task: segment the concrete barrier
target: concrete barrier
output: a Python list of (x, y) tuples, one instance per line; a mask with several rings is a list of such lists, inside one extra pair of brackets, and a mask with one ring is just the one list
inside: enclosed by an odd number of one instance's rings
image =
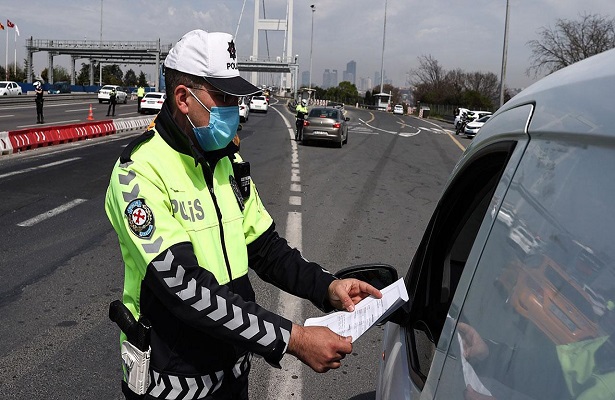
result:
[(12, 145), (9, 138), (8, 131), (3, 131), (5, 132), (0, 132), (0, 155), (11, 154), (13, 151)]

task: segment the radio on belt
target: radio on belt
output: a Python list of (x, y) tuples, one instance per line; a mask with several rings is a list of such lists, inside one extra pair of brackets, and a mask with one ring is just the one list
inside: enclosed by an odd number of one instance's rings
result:
[(141, 395), (146, 393), (150, 380), (149, 367), (151, 352), (150, 343), (151, 325), (146, 317), (141, 317), (138, 322), (125, 305), (120, 300), (115, 300), (110, 304), (109, 311), (109, 318), (118, 325), (118, 326), (128, 338), (122, 343), (121, 350), (122, 359), (124, 364), (125, 378), (129, 388), (135, 393)]

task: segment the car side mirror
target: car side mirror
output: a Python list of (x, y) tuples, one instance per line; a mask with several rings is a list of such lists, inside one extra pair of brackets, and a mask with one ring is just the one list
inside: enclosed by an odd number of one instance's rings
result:
[[(395, 268), (386, 264), (373, 263), (375, 264), (364, 264), (348, 267), (340, 270), (333, 275), (339, 279), (345, 279), (352, 278), (361, 280), (370, 284), (380, 290), (393, 283), (398, 280), (398, 274)], [(409, 312), (412, 299), (411, 299), (378, 325), (382, 325), (387, 322), (393, 322), (404, 326), (409, 323)]]
[(237, 129), (237, 133), (238, 132), (242, 130), (242, 126), (243, 125), (239, 124)]
[(345, 279), (352, 278), (364, 281), (370, 284), (380, 290), (393, 283), (399, 278), (395, 268), (386, 264), (363, 264), (344, 268), (333, 275), (339, 279)]

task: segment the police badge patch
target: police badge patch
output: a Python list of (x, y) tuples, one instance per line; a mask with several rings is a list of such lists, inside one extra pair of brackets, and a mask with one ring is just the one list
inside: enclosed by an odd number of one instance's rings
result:
[(152, 211), (145, 203), (145, 199), (135, 199), (129, 203), (125, 211), (128, 221), (130, 229), (136, 236), (142, 239), (148, 239), (152, 236), (154, 229), (154, 219)]

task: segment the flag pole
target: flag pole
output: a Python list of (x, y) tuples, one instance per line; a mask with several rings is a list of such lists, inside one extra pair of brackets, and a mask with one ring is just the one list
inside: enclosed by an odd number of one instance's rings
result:
[(17, 63), (16, 56), (17, 58), (16, 46), (16, 42), (17, 32), (15, 28), (14, 37), (14, 61), (15, 63), (14, 67), (14, 71), (15, 79), (17, 76)]
[(5, 58), (5, 76), (6, 76), (5, 80), (7, 80), (9, 79), (8, 60), (8, 29), (6, 29), (6, 39)]

